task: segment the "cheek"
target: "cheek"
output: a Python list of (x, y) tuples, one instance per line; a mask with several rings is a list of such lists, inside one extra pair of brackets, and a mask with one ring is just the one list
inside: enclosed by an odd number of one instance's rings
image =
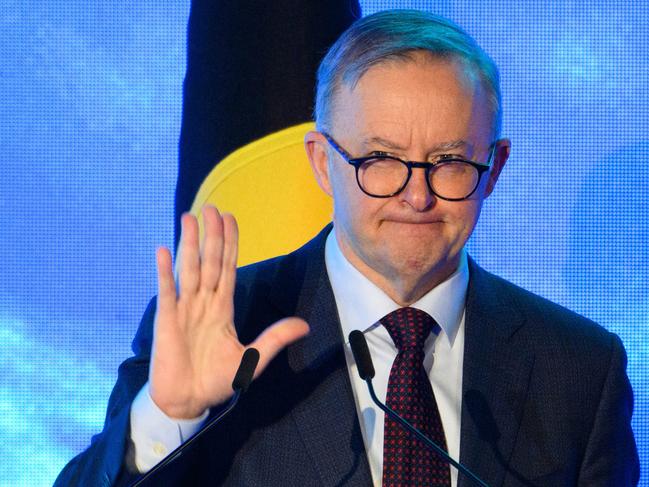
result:
[(482, 203), (481, 199), (467, 201), (460, 207), (457, 210), (453, 215), (453, 222), (459, 237), (464, 240), (468, 239), (477, 223), (481, 209)]
[(334, 192), (335, 197), (334, 202), (334, 220), (338, 225), (343, 227), (350, 236), (355, 234), (355, 239), (361, 239), (369, 237), (372, 232), (372, 228), (377, 226), (377, 211), (369, 201), (369, 205), (364, 194), (359, 195), (353, 190), (352, 192)]
[(333, 192), (334, 208), (334, 216), (336, 220), (341, 221), (355, 222), (365, 220), (364, 215), (367, 204), (365, 203), (367, 198), (357, 186), (355, 175), (353, 168), (340, 168), (336, 167), (331, 173), (330, 180)]
[(359, 245), (369, 245), (370, 241), (376, 239), (380, 224), (380, 213), (383, 200), (372, 198), (366, 195), (357, 187), (355, 179), (349, 181), (336, 180), (333, 187), (334, 201), (334, 222), (339, 230), (345, 234), (345, 238), (355, 247)]
[(346, 182), (343, 176), (337, 172), (331, 173), (330, 180), (332, 189), (334, 206), (334, 220), (338, 222), (349, 219), (349, 215), (354, 211), (354, 194), (349, 190), (354, 189), (345, 184)]

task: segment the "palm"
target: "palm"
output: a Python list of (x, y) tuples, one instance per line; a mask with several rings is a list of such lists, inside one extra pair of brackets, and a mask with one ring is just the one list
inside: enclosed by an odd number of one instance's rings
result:
[[(184, 215), (182, 222), (183, 232), (178, 261), (178, 293), (172, 270), (170, 252), (160, 248), (157, 255), (159, 291), (155, 324), (154, 341), (149, 379), (151, 395), (154, 401), (168, 416), (179, 418), (197, 417), (207, 408), (225, 401), (232, 393), (231, 383), (245, 348), (238, 339), (234, 325), (233, 297), (236, 271), (237, 245), (237, 229), (235, 219), (230, 215), (220, 215), (214, 207), (206, 207), (204, 211), (205, 235), (201, 249), (198, 243), (198, 225), (194, 216)], [(251, 344), (260, 350), (260, 359), (257, 376), (278, 351), (289, 343), (305, 335), (308, 331), (307, 323), (297, 318), (289, 318), (272, 326)]]

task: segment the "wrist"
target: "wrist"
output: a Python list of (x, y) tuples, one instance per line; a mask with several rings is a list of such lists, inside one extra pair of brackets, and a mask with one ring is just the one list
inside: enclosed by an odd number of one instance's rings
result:
[(147, 390), (152, 402), (161, 412), (169, 418), (177, 420), (193, 420), (198, 419), (205, 415), (209, 408), (208, 406), (193, 404), (189, 401), (184, 403), (180, 402), (172, 403), (160, 400), (156, 395), (155, 391), (149, 383)]

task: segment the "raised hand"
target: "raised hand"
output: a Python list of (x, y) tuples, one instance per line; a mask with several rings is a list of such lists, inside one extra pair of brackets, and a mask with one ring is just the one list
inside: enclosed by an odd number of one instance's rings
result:
[[(196, 418), (207, 408), (224, 402), (233, 394), (231, 383), (246, 347), (239, 342), (234, 325), (233, 299), (235, 284), (238, 238), (237, 223), (231, 214), (220, 215), (216, 208), (207, 205), (203, 210), (204, 232), (203, 244), (199, 247), (198, 222), (194, 216), (185, 213), (181, 220), (182, 232), (177, 266), (178, 288), (173, 274), (171, 254), (167, 248), (157, 250), (158, 295), (153, 344), (149, 377), (149, 388), (152, 399), (166, 415), (176, 418)], [(298, 318), (286, 318), (269, 327), (249, 346), (257, 348), (261, 354), (255, 376), (259, 375), (274, 356), (287, 345), (306, 335), (309, 329), (305, 321)]]

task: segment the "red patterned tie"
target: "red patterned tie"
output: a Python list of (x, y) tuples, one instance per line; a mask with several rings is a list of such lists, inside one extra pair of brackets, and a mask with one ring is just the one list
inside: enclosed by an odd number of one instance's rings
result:
[[(431, 316), (420, 310), (408, 307), (398, 309), (382, 318), (380, 322), (388, 331), (399, 352), (390, 371), (386, 400), (387, 405), (394, 410), (444, 449), (447, 450), (444, 432), (431, 384), (423, 366), (425, 340), (437, 324)], [(450, 468), (446, 462), (419, 440), (386, 415), (384, 430), (383, 473), (383, 486), (450, 486)]]

